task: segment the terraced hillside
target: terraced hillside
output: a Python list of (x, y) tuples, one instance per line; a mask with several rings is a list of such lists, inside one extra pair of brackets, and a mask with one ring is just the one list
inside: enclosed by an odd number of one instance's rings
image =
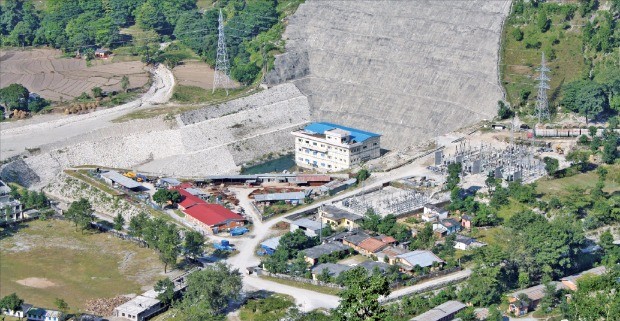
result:
[(504, 96), (498, 81), (497, 62), (502, 24), (509, 11), (511, 1), (329, 1), (307, 0), (290, 19), (285, 35), (288, 52), (276, 58), (275, 69), (267, 76), (267, 83), (272, 85), (291, 80), (309, 99), (313, 119), (332, 121), (384, 134), (383, 143), (388, 149), (401, 148), (496, 115), (497, 102)]

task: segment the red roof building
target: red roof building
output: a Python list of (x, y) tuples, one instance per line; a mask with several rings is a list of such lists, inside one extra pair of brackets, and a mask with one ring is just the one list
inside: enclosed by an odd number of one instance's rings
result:
[(208, 203), (198, 197), (191, 194), (184, 189), (178, 189), (178, 190), (181, 195), (181, 202), (178, 203), (179, 208), (186, 214), (186, 218), (193, 223), (198, 225), (212, 233), (217, 233), (223, 230), (227, 230), (235, 227), (242, 226), (245, 224), (246, 219), (240, 215), (231, 211), (222, 205)]

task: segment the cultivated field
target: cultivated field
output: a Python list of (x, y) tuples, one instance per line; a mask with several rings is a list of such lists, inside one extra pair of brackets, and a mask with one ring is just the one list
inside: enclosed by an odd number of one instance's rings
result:
[(60, 297), (66, 300), (73, 311), (84, 308), (85, 301), (95, 298), (108, 298), (123, 294), (140, 293), (142, 287), (154, 284), (156, 280), (162, 278), (163, 267), (154, 251), (106, 234), (78, 233), (70, 222), (52, 220), (29, 222), (27, 227), (21, 229), (15, 234), (11, 236), (2, 235), (0, 242), (1, 255), (0, 264), (0, 297), (15, 292), (27, 302), (32, 304), (52, 308), (55, 297)]
[[(199, 87), (208, 90), (212, 90), (213, 86), (214, 70), (212, 67), (205, 63), (196, 61), (187, 61), (182, 64), (177, 66), (172, 70), (178, 85)], [(239, 87), (239, 84), (231, 80), (232, 87), (235, 88)]]
[(144, 86), (148, 81), (149, 77), (146, 67), (140, 61), (115, 62), (100, 60), (92, 60), (92, 66), (88, 67), (85, 60), (61, 57), (62, 53), (58, 50), (44, 49), (32, 49), (34, 50), (18, 51), (9, 50), (0, 52), (0, 87), (5, 87), (12, 83), (20, 83), (33, 92), (37, 93), (43, 97), (54, 101), (71, 99), (78, 96), (83, 92), (90, 94), (93, 87), (101, 87), (104, 91), (121, 90), (120, 82), (123, 76), (128, 76), (130, 83), (130, 88), (136, 88)]

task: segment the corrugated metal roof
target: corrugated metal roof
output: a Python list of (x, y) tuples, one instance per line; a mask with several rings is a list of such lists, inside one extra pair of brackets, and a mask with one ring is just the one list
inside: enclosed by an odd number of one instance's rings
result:
[(372, 137), (379, 137), (380, 135), (378, 134), (354, 128), (344, 126), (326, 122), (318, 122), (316, 123), (312, 123), (306, 126), (304, 129), (306, 131), (319, 134), (323, 134), (327, 131), (335, 129), (341, 129), (350, 132), (352, 139), (358, 142), (362, 142)]
[(262, 246), (275, 250), (279, 246), (279, 242), (282, 236), (280, 236), (276, 237), (270, 238), (262, 242), (261, 245)]
[(448, 301), (414, 318), (410, 319), (410, 321), (437, 321), (442, 319), (448, 316), (456, 313), (461, 310), (466, 308), (466, 305), (461, 302), (457, 301)]
[(323, 244), (304, 250), (305, 256), (309, 258), (316, 259), (323, 255), (330, 254), (336, 252), (344, 251), (350, 248), (338, 242), (333, 242), (331, 243), (327, 243)]
[(105, 173), (100, 174), (102, 175), (101, 176), (105, 177), (126, 188), (131, 189), (139, 187), (143, 186), (142, 185), (131, 179), (124, 176), (118, 172), (116, 171), (109, 171)]
[(425, 267), (432, 266), (433, 262), (438, 262), (442, 263), (445, 262), (430, 251), (424, 250), (416, 250), (414, 251), (399, 255), (397, 257), (408, 262), (412, 266), (418, 265), (421, 267)]
[(310, 230), (320, 230), (322, 226), (320, 222), (308, 219), (309, 218), (302, 218), (291, 222), (291, 225), (295, 225), (298, 226), (303, 227)]
[(264, 201), (275, 201), (298, 200), (302, 200), (305, 198), (306, 194), (303, 192), (289, 192), (285, 193), (281, 193), (263, 194), (258, 194), (254, 196), (255, 201), (259, 202)]

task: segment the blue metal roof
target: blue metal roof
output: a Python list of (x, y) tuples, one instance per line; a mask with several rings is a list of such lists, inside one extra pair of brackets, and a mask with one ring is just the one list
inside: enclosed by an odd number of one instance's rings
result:
[(340, 129), (348, 131), (351, 133), (352, 139), (358, 142), (362, 142), (372, 137), (378, 137), (381, 135), (374, 133), (365, 131), (353, 128), (335, 124), (326, 122), (315, 122), (317, 123), (312, 123), (308, 125), (303, 129), (306, 131), (311, 132), (319, 134), (324, 134), (325, 131), (336, 129)]

